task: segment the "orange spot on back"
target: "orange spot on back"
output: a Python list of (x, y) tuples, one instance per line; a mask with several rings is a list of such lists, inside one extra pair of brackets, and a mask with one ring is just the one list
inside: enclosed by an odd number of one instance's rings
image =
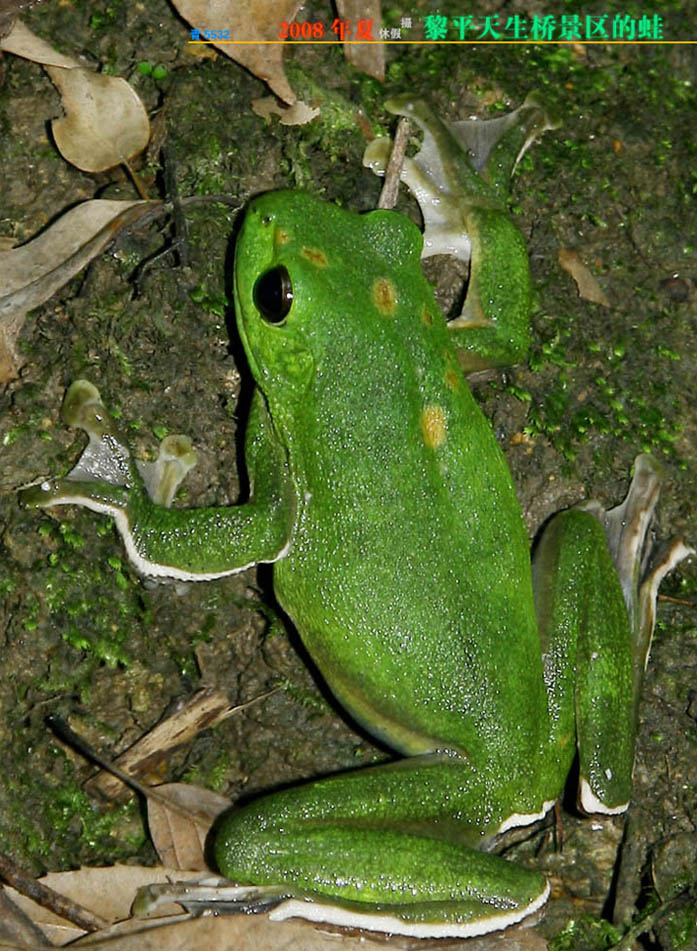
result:
[(447, 427), (445, 413), (443, 407), (437, 404), (430, 404), (422, 411), (421, 418), (421, 425), (423, 438), (427, 447), (433, 449), (439, 448), (445, 441), (447, 433)]
[(301, 250), (301, 255), (317, 267), (323, 268), (327, 267), (329, 262), (323, 251), (315, 248), (303, 247)]
[(274, 233), (274, 243), (277, 245), (282, 245), (287, 244), (290, 240), (290, 235), (288, 231), (281, 228), (277, 228)]
[(379, 313), (389, 317), (394, 315), (397, 307), (398, 297), (396, 288), (392, 281), (387, 278), (377, 278), (374, 282), (372, 288), (372, 295), (375, 306)]
[(447, 387), (453, 391), (458, 391), (460, 384), (460, 375), (457, 370), (449, 367), (445, 373), (445, 382)]

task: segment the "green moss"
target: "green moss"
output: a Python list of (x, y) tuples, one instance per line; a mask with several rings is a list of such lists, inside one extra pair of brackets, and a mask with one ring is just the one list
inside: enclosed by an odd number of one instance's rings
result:
[(608, 922), (589, 915), (582, 915), (577, 918), (572, 919), (558, 935), (550, 941), (549, 946), (550, 951), (600, 951), (614, 947), (622, 934)]
[(326, 715), (328, 708), (326, 700), (314, 690), (299, 685), (288, 680), (283, 680), (279, 685), (293, 700), (301, 706), (312, 716), (319, 716)]
[[(38, 689), (49, 691), (67, 687), (83, 692), (89, 690), (89, 679), (95, 665), (103, 663), (110, 667), (130, 665), (130, 656), (127, 646), (132, 623), (142, 616), (139, 594), (123, 572), (120, 558), (105, 555), (99, 560), (86, 556), (75, 560), (70, 552), (84, 552), (86, 542), (74, 523), (44, 520), (38, 529), (50, 550), (47, 561), (35, 568), (33, 589), (24, 595), (21, 612), (22, 624), (27, 631), (35, 629), (39, 620), (60, 631), (63, 640), (84, 656), (69, 670), (63, 669), (58, 676), (54, 669), (43, 681), (36, 682)], [(127, 596), (113, 599), (113, 584)]]
[[(4, 793), (10, 795), (12, 806), (3, 810), (0, 819), (0, 841), (5, 845), (9, 839), (16, 844), (21, 842), (21, 851), (33, 857), (35, 872), (39, 873), (55, 867), (62, 853), (69, 852), (76, 856), (76, 864), (81, 864), (81, 856), (106, 863), (118, 862), (143, 845), (144, 835), (141, 824), (137, 820), (138, 804), (135, 799), (108, 809), (100, 808), (81, 788), (70, 761), (63, 750), (53, 747), (53, 776), (47, 779), (39, 797), (36, 789), (26, 785), (25, 778), (10, 777), (6, 782)], [(35, 812), (32, 806), (41, 802), (40, 812)]]
[(123, 22), (124, 15), (126, 11), (126, 5), (123, 0), (108, 0), (108, 2), (101, 4), (98, 10), (94, 10), (94, 5), (84, 0), (77, 0), (78, 7), (82, 7), (89, 15), (89, 28), (94, 31), (100, 31), (107, 32), (116, 29), (119, 24)]

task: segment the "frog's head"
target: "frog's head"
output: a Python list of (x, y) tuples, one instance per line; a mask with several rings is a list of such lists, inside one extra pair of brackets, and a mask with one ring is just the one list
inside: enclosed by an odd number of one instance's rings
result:
[(314, 373), (314, 360), (303, 322), (295, 319), (296, 285), (303, 283), (303, 278), (295, 264), (296, 248), (290, 249), (286, 230), (289, 219), (288, 203), (282, 201), (282, 193), (272, 193), (254, 201), (248, 209), (236, 244), (234, 286), (237, 325), (255, 380), (268, 397), (279, 391), (287, 398), (295, 394), (299, 398), (306, 390)]
[(393, 212), (373, 212), (362, 216), (298, 191), (278, 191), (261, 196), (251, 202), (237, 240), (234, 283), (237, 324), (254, 378), (270, 403), (287, 410), (302, 403), (313, 381), (350, 375), (355, 360), (364, 358), (376, 336), (387, 332), (385, 318), (371, 319), (371, 313), (383, 306), (396, 310), (400, 268), (418, 266), (422, 238), (415, 225)]

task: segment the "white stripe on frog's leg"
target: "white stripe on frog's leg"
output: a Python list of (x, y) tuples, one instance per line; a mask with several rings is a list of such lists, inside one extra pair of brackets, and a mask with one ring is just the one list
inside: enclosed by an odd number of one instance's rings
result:
[(589, 814), (618, 815), (624, 813), (628, 807), (628, 802), (615, 806), (609, 806), (602, 802), (593, 792), (587, 780), (582, 777), (579, 784), (578, 803), (583, 812)]
[[(138, 915), (146, 915), (171, 902), (183, 904), (194, 913), (201, 906), (213, 911), (217, 906), (221, 912), (258, 913), (268, 911), (270, 921), (282, 921), (295, 917), (311, 921), (351, 928), (416, 937), (473, 937), (501, 930), (517, 923), (539, 911), (548, 899), (550, 892), (549, 883), (525, 906), (509, 910), (491, 907), (488, 916), (466, 920), (462, 912), (460, 920), (419, 920), (418, 915), (400, 917), (396, 908), (391, 912), (388, 906), (379, 911), (361, 910), (359, 902), (334, 904), (307, 897), (291, 896), (282, 886), (254, 885), (230, 885), (225, 879), (212, 878), (199, 881), (186, 881), (163, 885), (154, 885), (140, 890), (136, 902)], [(427, 916), (427, 909), (422, 905), (419, 912)]]
[(544, 818), (554, 805), (556, 800), (550, 800), (543, 803), (541, 811), (536, 813), (524, 814), (513, 813), (503, 821), (500, 827), (497, 831), (497, 835), (503, 833), (510, 829), (529, 825)]
[[(44, 508), (66, 504), (80, 505), (98, 513), (107, 515), (113, 518), (117, 529), (122, 538), (129, 562), (138, 575), (145, 579), (161, 583), (176, 582), (197, 582), (214, 580), (241, 572), (258, 563), (258, 558), (246, 564), (229, 569), (212, 572), (196, 572), (150, 561), (138, 549), (132, 532), (128, 514), (122, 508), (84, 496), (75, 493), (74, 488), (69, 496), (62, 497), (58, 495), (52, 499), (41, 503)], [(273, 558), (268, 559), (269, 563), (277, 561), (286, 555), (290, 546), (289, 539)], [(48, 492), (50, 483), (43, 483), (41, 488)]]
[(466, 922), (411, 922), (385, 912), (361, 912), (352, 908), (330, 905), (309, 900), (288, 899), (272, 910), (269, 915), (269, 920), (280, 921), (293, 917), (298, 917), (317, 922), (419, 938), (460, 937), (476, 937), (504, 929), (516, 924), (541, 909), (549, 898), (550, 885), (545, 882), (545, 888), (527, 906), (510, 911), (498, 911), (486, 917)]

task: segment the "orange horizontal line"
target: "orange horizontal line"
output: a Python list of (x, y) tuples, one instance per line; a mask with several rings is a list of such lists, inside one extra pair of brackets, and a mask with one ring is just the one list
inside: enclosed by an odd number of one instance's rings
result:
[(697, 40), (550, 40), (403, 40), (314, 40), (188, 40), (189, 44), (211, 45), (215, 44), (250, 45), (340, 45), (446, 45), (607, 45), (635, 45), (639, 46), (658, 45), (697, 45)]

